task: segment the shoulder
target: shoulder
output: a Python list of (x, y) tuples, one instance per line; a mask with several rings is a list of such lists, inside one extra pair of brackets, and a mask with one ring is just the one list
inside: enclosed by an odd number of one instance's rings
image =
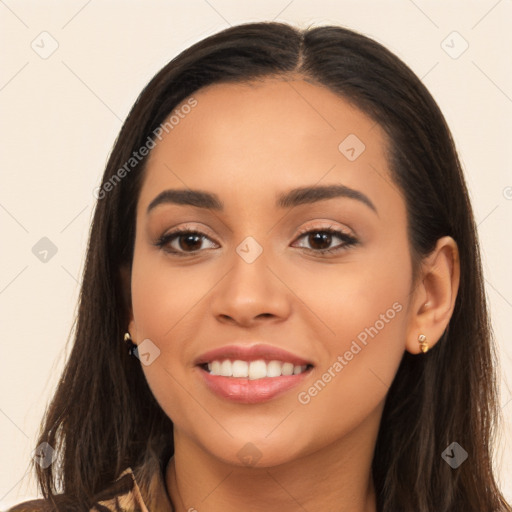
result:
[(7, 512), (51, 512), (51, 506), (46, 500), (42, 499), (36, 499), (21, 503), (7, 510)]
[[(141, 495), (131, 468), (127, 468), (113, 483), (94, 497), (94, 505), (89, 510), (89, 512), (121, 512), (125, 511), (138, 512), (148, 512)], [(41, 499), (26, 501), (11, 508), (6, 512), (54, 512), (56, 510), (47, 500)], [(62, 502), (62, 510), (70, 511), (76, 507), (77, 512), (85, 510), (75, 503), (73, 506), (65, 496), (58, 496), (57, 500)]]

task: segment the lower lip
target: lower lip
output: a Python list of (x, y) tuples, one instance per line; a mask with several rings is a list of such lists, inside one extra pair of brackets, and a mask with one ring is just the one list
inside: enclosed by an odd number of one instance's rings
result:
[(255, 404), (268, 401), (290, 390), (302, 382), (306, 376), (310, 373), (310, 368), (300, 374), (295, 375), (266, 378), (251, 380), (247, 378), (237, 378), (212, 375), (204, 369), (199, 368), (207, 386), (210, 390), (219, 396), (234, 402), (249, 404)]

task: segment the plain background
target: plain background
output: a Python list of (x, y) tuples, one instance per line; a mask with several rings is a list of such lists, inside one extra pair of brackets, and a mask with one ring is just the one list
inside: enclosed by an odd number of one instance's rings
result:
[[(451, 1), (394, 0), (388, 1), (266, 0), (252, 3), (230, 0), (152, 1), (111, 1), (87, 0), (31, 2), (7, 0), (0, 2), (1, 66), (0, 70), (1, 154), (0, 222), (2, 235), (0, 280), (1, 336), (2, 356), (0, 360), (0, 510), (37, 494), (35, 479), (26, 473), (43, 411), (55, 387), (69, 348), (66, 344), (73, 321), (91, 217), (94, 205), (93, 189), (98, 186), (111, 147), (123, 121), (141, 89), (158, 70), (175, 55), (198, 40), (236, 23), (269, 20), (290, 22), (300, 26), (327, 24), (343, 25), (369, 35), (397, 54), (420, 76), (441, 107), (452, 130), (464, 166), (482, 245), (487, 289), (502, 366), (502, 408), (505, 421), (496, 463), (501, 484), (508, 499), (512, 501), (512, 396), (505, 378), (512, 368), (512, 351), (509, 334), (512, 329), (512, 277), (508, 267), (512, 259), (512, 74), (510, 69), (512, 6), (511, 0)], [(43, 262), (31, 250), (44, 236), (51, 240), (58, 252)]]

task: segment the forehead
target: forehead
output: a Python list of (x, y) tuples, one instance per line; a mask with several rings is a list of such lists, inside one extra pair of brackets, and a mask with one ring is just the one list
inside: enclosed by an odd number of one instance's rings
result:
[(350, 103), (325, 87), (300, 80), (266, 79), (244, 84), (216, 84), (197, 91), (192, 97), (196, 103), (193, 108), (181, 109), (190, 98), (177, 107), (173, 114), (173, 122), (149, 156), (140, 202), (147, 206), (156, 192), (165, 188), (207, 188), (230, 200), (236, 201), (235, 191), (253, 198), (261, 193), (267, 196), (270, 188), (283, 190), (301, 185), (339, 183), (360, 188), (362, 184), (368, 193), (382, 187), (383, 179), (388, 173), (386, 157), (386, 139), (379, 125)]

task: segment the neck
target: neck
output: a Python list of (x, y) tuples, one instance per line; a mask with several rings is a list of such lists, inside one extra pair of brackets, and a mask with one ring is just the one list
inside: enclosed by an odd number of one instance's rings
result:
[(317, 451), (295, 460), (271, 467), (247, 467), (225, 463), (203, 449), (186, 436), (175, 430), (175, 455), (170, 459), (166, 473), (166, 485), (172, 500), (175, 512), (187, 512), (196, 510), (202, 512), (232, 512), (242, 510), (250, 510), (256, 512), (295, 512), (299, 510), (335, 510), (339, 512), (376, 512), (375, 492), (371, 475), (371, 466), (380, 416), (379, 411), (375, 422), (368, 418), (349, 434)]

